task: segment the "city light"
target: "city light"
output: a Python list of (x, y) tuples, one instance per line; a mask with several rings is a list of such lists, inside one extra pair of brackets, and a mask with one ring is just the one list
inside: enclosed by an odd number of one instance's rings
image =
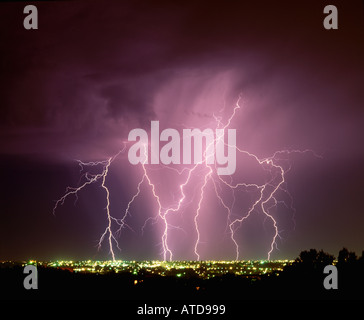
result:
[[(295, 260), (249, 260), (233, 261), (217, 260), (195, 261), (170, 261), (170, 262), (154, 260), (146, 261), (130, 261), (120, 260), (98, 261), (86, 260), (80, 261), (60, 260), (45, 262), (30, 260), (32, 261), (23, 262), (22, 266), (31, 263), (39, 266), (64, 270), (74, 273), (81, 273), (106, 274), (111, 272), (116, 273), (123, 273), (138, 276), (143, 276), (148, 275), (168, 277), (189, 278), (194, 277), (203, 279), (207, 279), (228, 274), (232, 274), (238, 276), (259, 276), (272, 273), (278, 273), (282, 271), (285, 266), (292, 264)], [(2, 263), (16, 264), (16, 262), (7, 261)], [(135, 286), (139, 282), (135, 280), (134, 282)]]

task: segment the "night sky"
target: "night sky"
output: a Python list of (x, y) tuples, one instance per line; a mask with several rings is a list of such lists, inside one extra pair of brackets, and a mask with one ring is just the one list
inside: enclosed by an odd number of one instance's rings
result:
[[(63, 195), (67, 186), (78, 186), (83, 177), (76, 160), (103, 161), (121, 150), (130, 130), (141, 127), (149, 133), (151, 120), (159, 120), (161, 128), (213, 128), (217, 114), (226, 122), (239, 96), (241, 106), (231, 124), (237, 133), (237, 146), (262, 158), (272, 156), (276, 150), (314, 150), (303, 154), (295, 153), (289, 157), (290, 169), (285, 176), (292, 203), (284, 191), (280, 197), (296, 210), (279, 205), (272, 212), (279, 223), (280, 237), (271, 259), (295, 258), (303, 249), (322, 249), (337, 256), (343, 246), (360, 254), (364, 247), (363, 183), (364, 179), (364, 1), (304, 1), (173, 1), (79, 1), (31, 2), (38, 7), (39, 21), (38, 30), (26, 30), (23, 26), (25, 1), (0, 3), (0, 183), (0, 260), (49, 259), (110, 259), (109, 249), (105, 241), (99, 251), (96, 245), (107, 224), (105, 212), (105, 191), (99, 182), (81, 191), (77, 199), (71, 196), (52, 214), (55, 201)], [(118, 238), (121, 251), (115, 250), (117, 259), (161, 259), (160, 223), (149, 222), (142, 234), (141, 227), (147, 218), (157, 213), (148, 184), (143, 184), (138, 198), (130, 209), (128, 224), (134, 231), (124, 228)], [(214, 196), (211, 185), (206, 189), (205, 206), (201, 213), (201, 259), (235, 259), (235, 253), (226, 226), (226, 211)], [(122, 215), (142, 176), (141, 167), (129, 164), (126, 151), (113, 161), (106, 182), (110, 195), (110, 209), (115, 218)], [(240, 243), (241, 259), (265, 259), (273, 232), (271, 223), (256, 211), (239, 230), (236, 238)], [(191, 249), (196, 237), (191, 227), (198, 193), (198, 175), (194, 189), (189, 190), (190, 205), (178, 214), (174, 223), (183, 225), (184, 230), (172, 229), (170, 243), (176, 253), (175, 259), (194, 259)], [(150, 166), (150, 173), (164, 204), (175, 202), (180, 180), (164, 170)], [(328, 3), (338, 7), (338, 30), (327, 30), (323, 28), (324, 8)], [(238, 159), (236, 179), (261, 179), (246, 159)], [(254, 193), (236, 193), (236, 205), (246, 209), (254, 198)], [(227, 200), (231, 201), (227, 191), (221, 190)]]

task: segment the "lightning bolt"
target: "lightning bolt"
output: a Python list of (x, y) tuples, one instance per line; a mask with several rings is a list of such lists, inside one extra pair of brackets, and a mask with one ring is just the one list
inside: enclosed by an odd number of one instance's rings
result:
[[(231, 242), (235, 249), (235, 259), (239, 261), (241, 250), (236, 235), (244, 222), (255, 212), (262, 212), (266, 220), (270, 221), (273, 234), (267, 253), (267, 258), (270, 259), (275, 247), (277, 247), (277, 240), (280, 236), (277, 220), (273, 217), (272, 209), (276, 208), (278, 204), (283, 204), (293, 212), (292, 218), (294, 222), (295, 210), (293, 206), (293, 199), (287, 190), (285, 177), (291, 168), (289, 157), (292, 153), (312, 153), (315, 157), (320, 157), (311, 150), (283, 150), (277, 151), (270, 157), (261, 159), (256, 155), (236, 146), (230, 146), (223, 142), (226, 147), (234, 147), (239, 154), (253, 159), (270, 177), (265, 183), (259, 184), (241, 182), (233, 183), (233, 177), (223, 178), (217, 174), (216, 163), (208, 164), (208, 157), (206, 153), (211, 144), (216, 144), (219, 140), (223, 139), (223, 135), (217, 135), (204, 152), (202, 161), (191, 167), (185, 167), (181, 170), (165, 165), (161, 165), (164, 168), (176, 171), (183, 181), (179, 185), (179, 195), (172, 205), (163, 204), (156, 185), (150, 175), (148, 166), (146, 162), (141, 163), (141, 177), (136, 186), (136, 191), (127, 204), (120, 219), (115, 217), (110, 213), (110, 194), (106, 182), (111, 164), (125, 149), (125, 145), (116, 155), (105, 160), (96, 162), (84, 162), (77, 160), (82, 172), (88, 167), (101, 167), (101, 172), (97, 174), (92, 174), (87, 170), (80, 178), (86, 180), (77, 187), (67, 187), (64, 195), (57, 200), (53, 209), (54, 215), (59, 206), (63, 205), (66, 199), (71, 196), (75, 196), (77, 202), (79, 193), (89, 185), (99, 183), (105, 192), (105, 198), (106, 204), (105, 209), (107, 225), (98, 242), (98, 249), (102, 247), (103, 242), (107, 242), (112, 259), (115, 260), (115, 247), (121, 250), (116, 236), (126, 227), (135, 232), (126, 222), (127, 218), (131, 215), (131, 209), (134, 202), (140, 197), (142, 184), (147, 184), (158, 208), (156, 213), (146, 219), (141, 229), (142, 233), (150, 221), (157, 224), (160, 220), (162, 225), (161, 246), (163, 260), (173, 260), (173, 252), (169, 245), (170, 230), (175, 228), (184, 230), (178, 226), (172, 225), (169, 221), (169, 217), (178, 212), (185, 206), (193, 201), (187, 197), (185, 190), (189, 185), (193, 185), (192, 177), (200, 177), (201, 181), (198, 187), (197, 207), (193, 217), (194, 236), (195, 240), (193, 249), (197, 260), (200, 260), (201, 256), (198, 249), (201, 241), (199, 218), (202, 214), (206, 188), (211, 182), (217, 199), (227, 212), (226, 221), (226, 229), (230, 236)], [(236, 199), (236, 192), (241, 189), (254, 193), (255, 197), (249, 209), (245, 212), (233, 213)], [(224, 125), (221, 117), (213, 114), (217, 129), (223, 129), (222, 133), (229, 127), (240, 107), (241, 96), (239, 96), (230, 116)], [(232, 192), (233, 201), (229, 206), (222, 193), (223, 186)], [(285, 192), (290, 200), (289, 204), (276, 198), (278, 190)], [(148, 145), (144, 145), (144, 150), (147, 160)], [(115, 226), (117, 227), (117, 231), (113, 232)]]
[(112, 230), (113, 223), (119, 224), (117, 225), (122, 226), (124, 222), (123, 221), (112, 216), (110, 212), (110, 195), (109, 190), (105, 183), (109, 172), (109, 168), (111, 164), (115, 159), (121, 153), (126, 149), (124, 144), (124, 148), (115, 155), (114, 156), (102, 161), (86, 162), (82, 162), (81, 160), (77, 160), (82, 172), (88, 167), (101, 167), (101, 173), (93, 174), (88, 171), (81, 176), (84, 177), (86, 181), (77, 187), (67, 187), (64, 195), (54, 203), (53, 212), (54, 216), (58, 207), (64, 204), (65, 200), (69, 197), (73, 195), (76, 197), (76, 202), (78, 199), (78, 194), (89, 185), (94, 184), (101, 181), (101, 186), (104, 190), (106, 195), (106, 204), (105, 209), (106, 215), (107, 225), (99, 240), (97, 246), (99, 250), (103, 242), (106, 238), (109, 246), (109, 251), (114, 261), (115, 259), (114, 244), (120, 250), (118, 242)]

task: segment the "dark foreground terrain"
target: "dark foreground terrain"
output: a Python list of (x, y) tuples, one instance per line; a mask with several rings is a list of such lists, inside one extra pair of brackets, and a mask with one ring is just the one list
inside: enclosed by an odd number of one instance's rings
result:
[(338, 289), (326, 290), (323, 285), (324, 278), (328, 275), (323, 273), (324, 266), (334, 262), (334, 257), (323, 252), (311, 249), (310, 251), (303, 251), (293, 264), (286, 267), (283, 271), (259, 276), (238, 276), (234, 274), (227, 274), (206, 280), (193, 276), (180, 277), (149, 275), (151, 274), (135, 275), (128, 273), (77, 273), (66, 270), (48, 267), (38, 267), (38, 290), (25, 290), (23, 284), (25, 276), (22, 265), (3, 266), (0, 270), (0, 300), (127, 300), (132, 301), (151, 300), (158, 301), (187, 300), (191, 301), (226, 300), (357, 300), (364, 300), (364, 257), (357, 258), (355, 254), (344, 249), (340, 251), (336, 265), (338, 272)]

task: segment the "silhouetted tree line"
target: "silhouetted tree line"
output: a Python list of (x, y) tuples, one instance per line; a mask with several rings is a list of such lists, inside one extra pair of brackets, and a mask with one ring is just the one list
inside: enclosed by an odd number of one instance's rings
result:
[[(309, 249), (311, 250), (301, 252), (298, 258), (296, 258), (294, 263), (287, 268), (294, 267), (292, 268), (299, 267), (313, 269), (320, 269), (324, 266), (329, 264), (333, 264), (335, 258), (333, 255), (326, 253), (322, 250), (318, 251), (315, 249)], [(337, 261), (337, 266), (340, 267), (350, 268), (364, 264), (364, 250), (360, 258), (358, 258), (355, 252), (350, 252), (347, 248), (343, 248), (339, 253)]]
[[(346, 247), (339, 251), (337, 261), (334, 256), (321, 250), (312, 249), (303, 251), (300, 253), (299, 257), (295, 259), (294, 263), (285, 267), (282, 276), (282, 285), (288, 287), (292, 287), (292, 292), (297, 292), (297, 296), (301, 298), (310, 299), (320, 298), (327, 299), (364, 299), (364, 291), (361, 289), (364, 288), (364, 251), (362, 251), (362, 255), (358, 258), (355, 252), (351, 252)], [(326, 290), (323, 285), (323, 280), (328, 275), (323, 273), (325, 266), (334, 264), (338, 272), (338, 289)]]

